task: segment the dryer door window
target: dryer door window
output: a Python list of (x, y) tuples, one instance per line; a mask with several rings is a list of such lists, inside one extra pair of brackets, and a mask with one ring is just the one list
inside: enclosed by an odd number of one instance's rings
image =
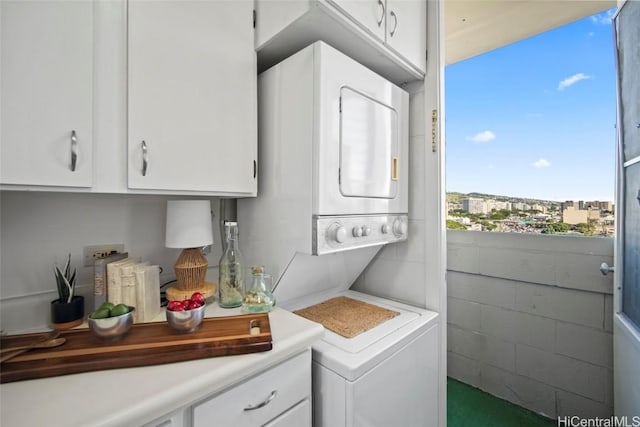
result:
[(340, 191), (343, 196), (350, 197), (383, 198), (391, 199), (396, 197), (398, 172), (398, 121), (397, 112), (392, 108), (348, 87), (342, 87), (341, 91), (340, 134)]

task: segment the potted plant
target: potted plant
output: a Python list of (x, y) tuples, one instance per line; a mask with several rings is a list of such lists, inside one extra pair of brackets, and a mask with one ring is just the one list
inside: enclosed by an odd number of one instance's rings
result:
[(53, 329), (69, 329), (81, 324), (84, 318), (84, 296), (74, 295), (76, 280), (76, 268), (71, 274), (70, 267), (70, 259), (71, 255), (69, 254), (64, 268), (62, 271), (57, 264), (54, 266), (54, 270), (59, 298), (51, 302), (51, 318)]

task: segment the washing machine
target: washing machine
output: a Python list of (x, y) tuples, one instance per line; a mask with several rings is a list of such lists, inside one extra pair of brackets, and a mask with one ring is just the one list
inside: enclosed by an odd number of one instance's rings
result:
[(436, 426), (438, 422), (438, 314), (427, 310), (350, 290), (336, 293), (319, 295), (297, 301), (296, 305), (287, 307), (295, 312), (307, 307), (341, 296), (396, 312), (396, 316), (352, 338), (347, 338), (326, 328), (324, 338), (313, 346), (313, 423), (315, 427), (366, 426), (423, 427)]

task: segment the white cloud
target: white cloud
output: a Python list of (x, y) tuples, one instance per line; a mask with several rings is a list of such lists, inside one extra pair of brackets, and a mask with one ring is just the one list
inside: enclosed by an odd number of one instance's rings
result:
[(541, 158), (536, 161), (530, 164), (534, 167), (537, 168), (543, 168), (550, 167), (551, 165), (551, 163), (545, 159), (543, 158)]
[(612, 8), (602, 13), (595, 15), (591, 16), (591, 19), (592, 23), (602, 25), (607, 25), (611, 24), (614, 13), (615, 15), (616, 8)]
[(592, 77), (583, 73), (578, 73), (566, 78), (559, 83), (558, 86), (557, 90), (561, 91), (570, 86), (582, 80), (586, 80), (591, 78)]
[(467, 140), (470, 141), (478, 143), (482, 143), (491, 141), (495, 139), (496, 137), (495, 133), (489, 130), (485, 130), (485, 131), (480, 132), (470, 137), (467, 137)]

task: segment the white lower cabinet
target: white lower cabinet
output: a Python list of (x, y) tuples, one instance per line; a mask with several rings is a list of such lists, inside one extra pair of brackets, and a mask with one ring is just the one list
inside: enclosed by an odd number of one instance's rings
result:
[(225, 391), (192, 406), (192, 421), (194, 427), (213, 426), (254, 427), (259, 426), (282, 427), (293, 426), (298, 427), (311, 426), (311, 351), (307, 350), (294, 357)]

